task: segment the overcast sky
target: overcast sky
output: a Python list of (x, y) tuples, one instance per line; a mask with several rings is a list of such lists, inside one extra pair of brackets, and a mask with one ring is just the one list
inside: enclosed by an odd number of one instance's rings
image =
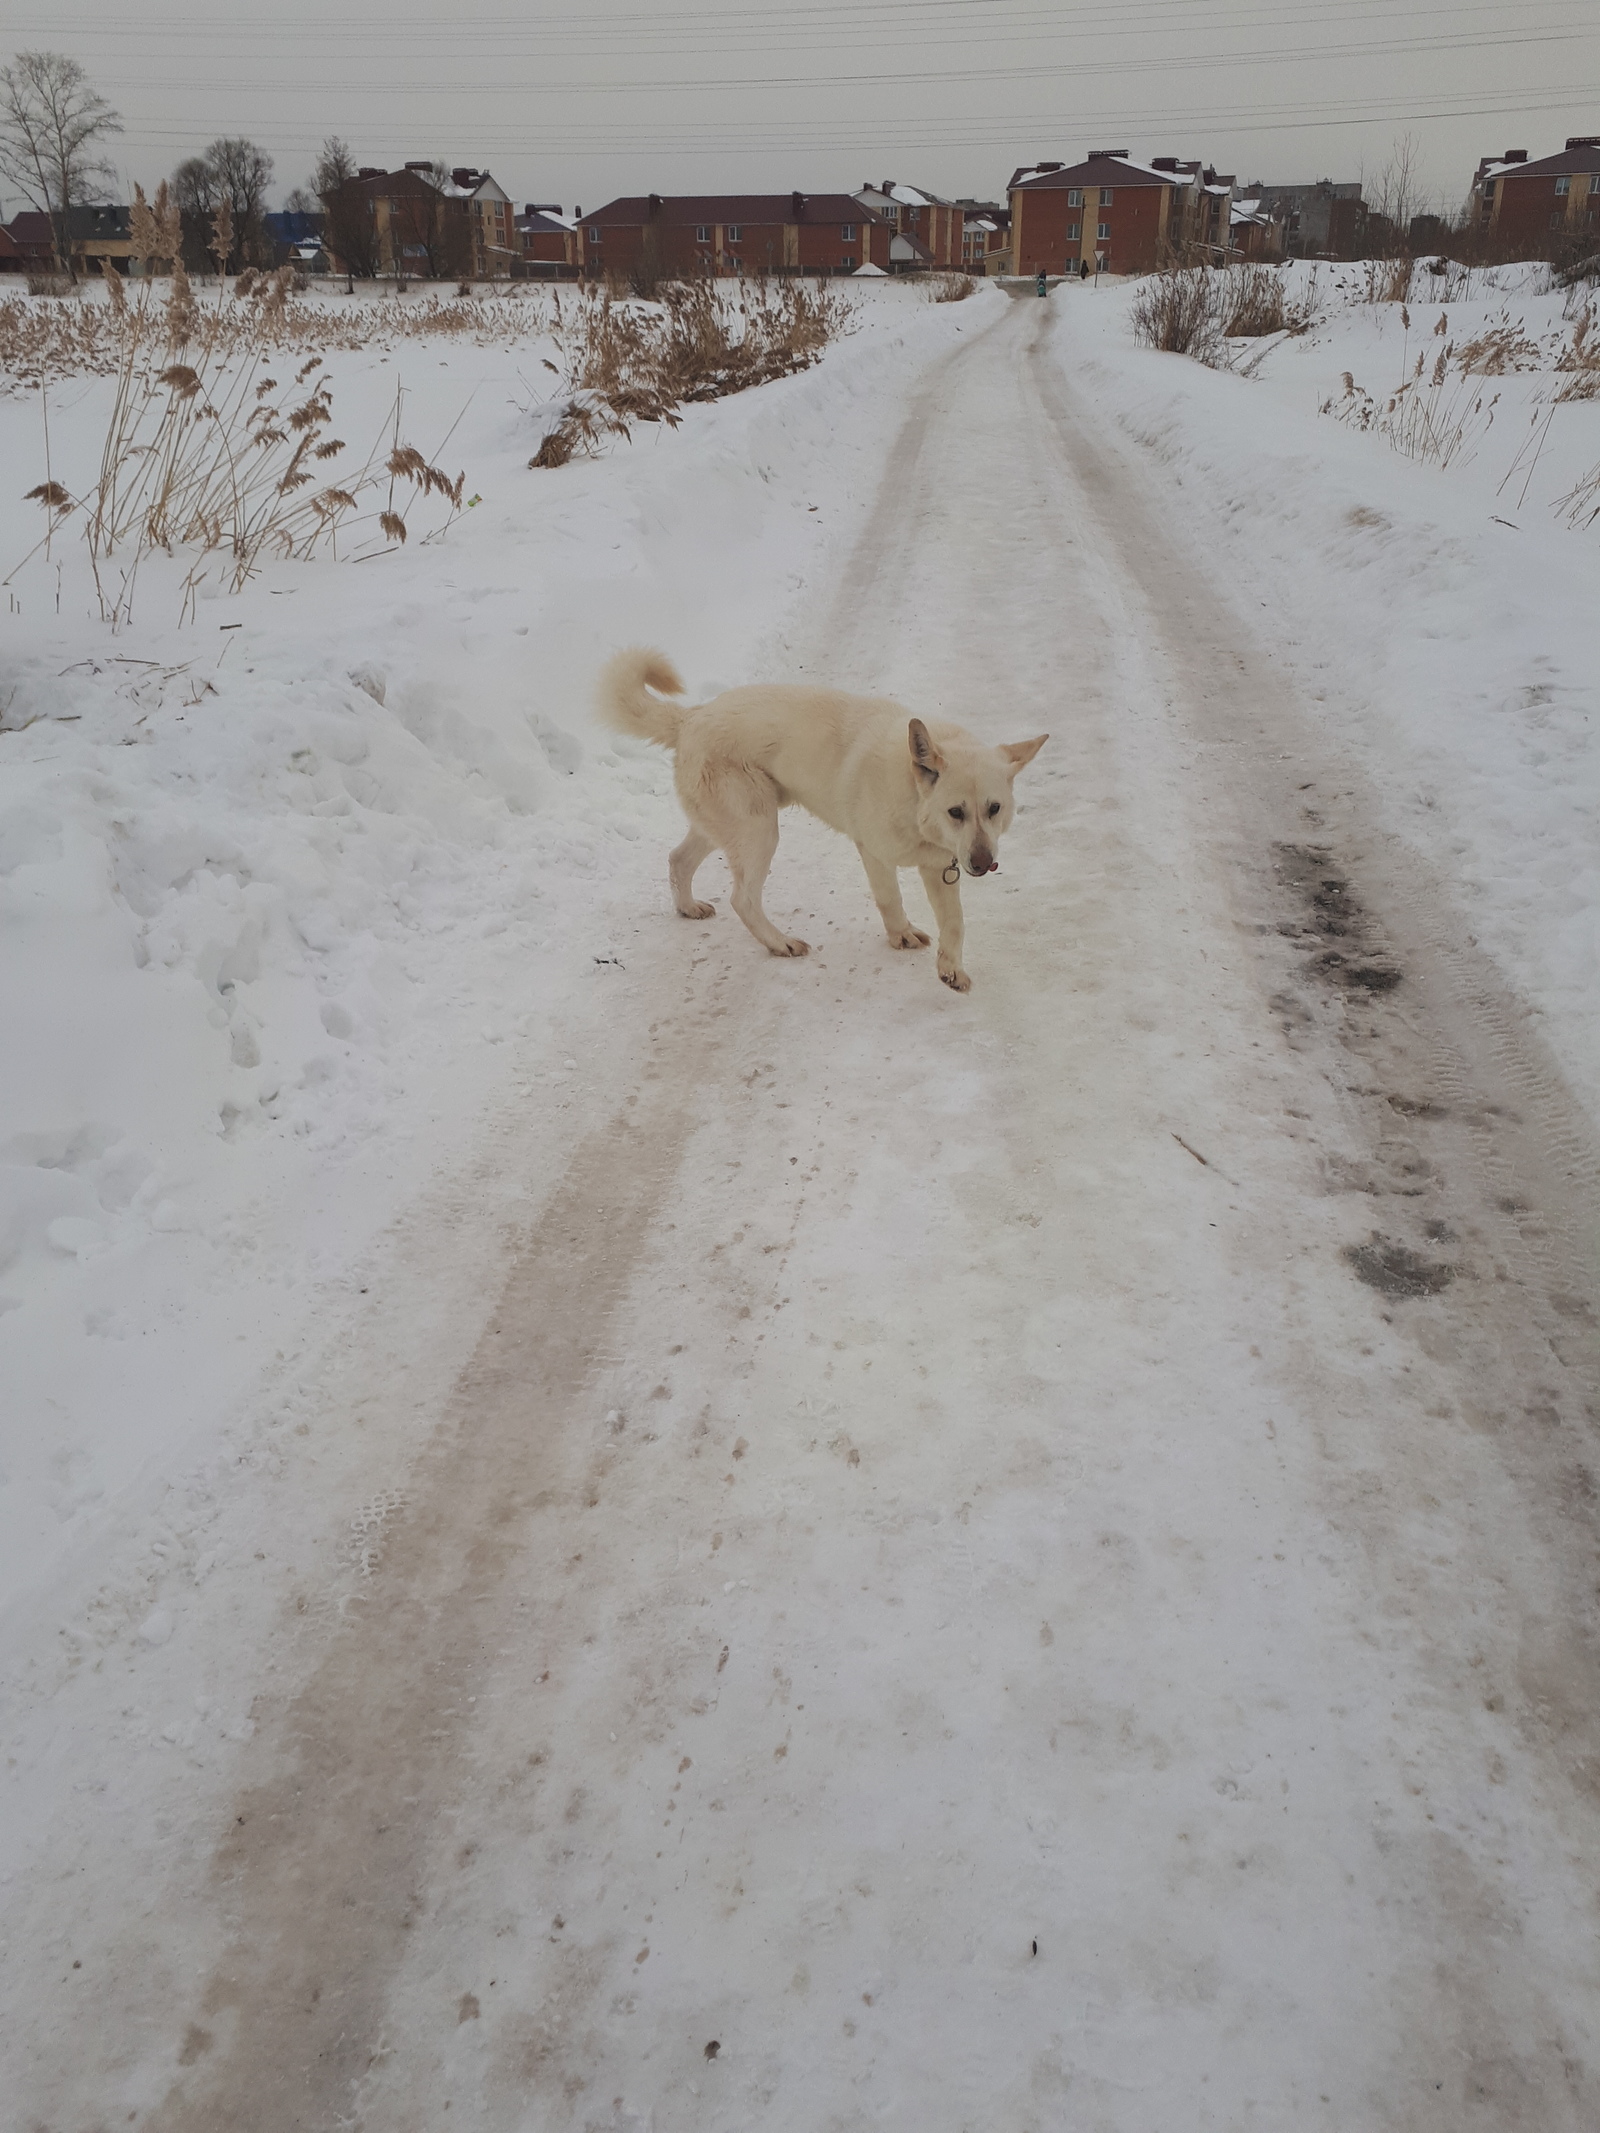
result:
[(152, 183), (219, 133), (246, 133), (275, 158), (279, 194), (306, 181), (320, 141), (335, 133), (374, 166), (425, 156), (490, 168), (514, 198), (593, 206), (626, 192), (846, 190), (889, 176), (954, 196), (997, 196), (1016, 164), (1106, 148), (1201, 157), (1245, 179), (1375, 178), (1401, 135), (1414, 136), (1425, 191), (1452, 205), (1461, 199), (1480, 155), (1515, 146), (1548, 153), (1572, 133), (1600, 133), (1600, 3), (1580, 0), (1057, 0), (743, 0), (690, 8), (652, 0), (513, 6), (512, 0), (354, 0), (317, 9), (307, 0), (149, 0), (0, 0), (0, 55), (40, 47), (76, 56), (126, 121), (112, 152), (125, 181)]

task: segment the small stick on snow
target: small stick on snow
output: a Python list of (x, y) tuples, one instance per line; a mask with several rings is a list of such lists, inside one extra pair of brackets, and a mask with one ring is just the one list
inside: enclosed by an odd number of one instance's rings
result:
[(1237, 1188), (1237, 1182), (1219, 1169), (1180, 1135), (1174, 1132), (1170, 1135), (1178, 1145), (1203, 1167), (1210, 1169), (1220, 1180)]

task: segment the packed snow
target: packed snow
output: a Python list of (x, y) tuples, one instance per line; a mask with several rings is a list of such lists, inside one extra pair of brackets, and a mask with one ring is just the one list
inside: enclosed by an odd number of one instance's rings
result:
[[(1600, 466), (1600, 303), (1591, 287), (1554, 288), (1544, 267), (1414, 269), (1407, 300), (1368, 301), (1388, 265), (1293, 264), (1281, 270), (1287, 307), (1310, 313), (1308, 332), (1228, 344), (1233, 373), (1129, 345), (1126, 285), (1072, 311), (1073, 364), (1101, 408), (1172, 481), (1174, 525), (1205, 550), (1221, 599), (1262, 620), (1262, 635), (1344, 743), (1358, 751), (1383, 788), (1391, 825), (1455, 883), (1472, 931), (1537, 1013), (1574, 1083), (1600, 1117), (1600, 601), (1594, 597), (1600, 518), (1586, 525), (1567, 500)], [(1383, 407), (1419, 370), (1442, 437), (1461, 439), (1448, 464), (1408, 456), (1380, 432), (1350, 426), (1346, 377)], [(1442, 388), (1429, 393), (1435, 367), (1448, 356)], [(1574, 339), (1592, 367), (1573, 369)]]
[[(11, 584), (0, 676), (1, 1554), (8, 1633), (0, 1971), (23, 2107), (42, 2124), (572, 2133), (1315, 2128), (1318, 2133), (1587, 2133), (1600, 2093), (1589, 1878), (1594, 1844), (1586, 1216), (1596, 1181), (1594, 565), (1599, 532), (1557, 506), (1600, 458), (1600, 405), (1556, 398), (1579, 309), (1531, 270), (1447, 285), (1432, 304), (1366, 303), (1359, 270), (1285, 270), (1315, 322), (1205, 366), (1135, 345), (1125, 284), (932, 305), (914, 284), (876, 281), (816, 368), (531, 472), (552, 392), (542, 327), (332, 354), (340, 426), (375, 432), (403, 387), (405, 432), (477, 501), (396, 551), (286, 565), (184, 611), (185, 558), (145, 568), (132, 621), (106, 626), (67, 522)], [(698, 693), (770, 674), (886, 690), (1001, 741), (1048, 729), (996, 877), (967, 890), (969, 998), (882, 940), (853, 851), (788, 814), (768, 902), (817, 945), (802, 963), (768, 959), (727, 913), (690, 927), (667, 908), (670, 766), (590, 722), (595, 669), (626, 641), (661, 645)], [(1346, 417), (1345, 371), (1383, 407), (1418, 356), (1499, 334), (1498, 405), (1442, 467)], [(95, 464), (110, 381), (50, 387), (51, 473), (77, 489)], [(5, 463), (45, 476), (38, 392), (0, 399)], [(1313, 974), (1358, 934), (1395, 967), (1369, 995)], [(1272, 853), (1339, 877), (1336, 941)], [(39, 539), (38, 505), (4, 497), (0, 532), (19, 556)]]

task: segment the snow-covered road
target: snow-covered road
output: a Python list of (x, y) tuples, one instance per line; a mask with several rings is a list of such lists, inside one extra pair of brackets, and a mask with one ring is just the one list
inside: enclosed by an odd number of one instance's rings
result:
[(812, 822), (787, 817), (768, 908), (819, 945), (805, 963), (769, 960), (730, 917), (684, 927), (658, 892), (615, 917), (620, 962), (574, 1024), (560, 1146), (543, 1095), (491, 1109), (465, 1171), (433, 1185), (327, 1310), (322, 1348), (298, 1371), (296, 1444), (217, 1514), (254, 1542), (210, 1582), (204, 1648), (149, 1630), (129, 1700), (237, 1709), (236, 1739), (206, 1759), (123, 1768), (94, 1730), (105, 1687), (67, 1680), (33, 1722), (59, 1775), (53, 1826), (6, 1892), (17, 2123), (67, 2133), (132, 2122), (161, 2132), (814, 2132), (1581, 2131), (1600, 2121), (1593, 1865), (1600, 1852), (1593, 1132), (1423, 861), (1383, 832), (1380, 800), (1303, 711), (1142, 469), (1072, 386), (1076, 293), (1011, 308), (923, 369), (864, 533), (774, 626), (767, 671), (883, 690), (1001, 740), (1049, 729), (996, 878), (967, 885), (969, 998), (885, 945), (853, 851)]

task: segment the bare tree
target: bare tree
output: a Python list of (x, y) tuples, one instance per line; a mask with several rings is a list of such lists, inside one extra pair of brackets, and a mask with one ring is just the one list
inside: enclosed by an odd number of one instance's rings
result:
[(75, 281), (71, 226), (74, 210), (90, 203), (113, 177), (110, 167), (95, 152), (98, 142), (122, 130), (119, 114), (93, 89), (81, 64), (63, 54), (25, 51), (0, 71), (0, 170), (35, 208), (51, 217), (58, 260)]
[(195, 156), (187, 159), (178, 166), (171, 181), (172, 196), (184, 214), (208, 219), (215, 211), (220, 195), (216, 174), (206, 156)]
[(323, 237), (326, 250), (343, 266), (348, 282), (354, 277), (375, 278), (380, 247), (372, 198), (358, 182), (356, 159), (347, 144), (335, 135), (325, 139), (313, 174), (312, 187), (321, 203), (325, 219)]
[(192, 265), (203, 265), (205, 253), (215, 253), (211, 240), (222, 207), (228, 209), (229, 235), (227, 249), (218, 262), (219, 272), (236, 272), (246, 264), (267, 264), (264, 222), (266, 198), (274, 167), (272, 158), (247, 138), (219, 136), (200, 156), (189, 158), (175, 171), (171, 187), (185, 221), (186, 248)]
[(324, 200), (356, 177), (358, 167), (353, 153), (345, 142), (336, 135), (325, 138), (313, 175), (311, 190), (319, 198)]
[(219, 207), (224, 200), (231, 210), (232, 242), (226, 270), (235, 272), (245, 264), (262, 264), (266, 261), (264, 215), (274, 166), (272, 157), (245, 137), (224, 137), (215, 140), (205, 153), (218, 179)]
[(1416, 137), (1409, 133), (1393, 141), (1389, 159), (1376, 176), (1368, 204), (1369, 218), (1381, 218), (1379, 241), (1385, 250), (1395, 254), (1409, 250), (1411, 220), (1425, 205), (1417, 169), (1419, 147)]
[[(428, 279), (458, 279), (471, 271), (471, 236), (466, 201), (454, 186), (450, 166), (437, 158), (428, 171), (414, 174), (422, 183), (398, 194), (391, 206), (391, 227), (394, 241), (410, 250), (414, 259), (420, 256), (421, 270)], [(397, 254), (397, 272), (402, 266)]]

